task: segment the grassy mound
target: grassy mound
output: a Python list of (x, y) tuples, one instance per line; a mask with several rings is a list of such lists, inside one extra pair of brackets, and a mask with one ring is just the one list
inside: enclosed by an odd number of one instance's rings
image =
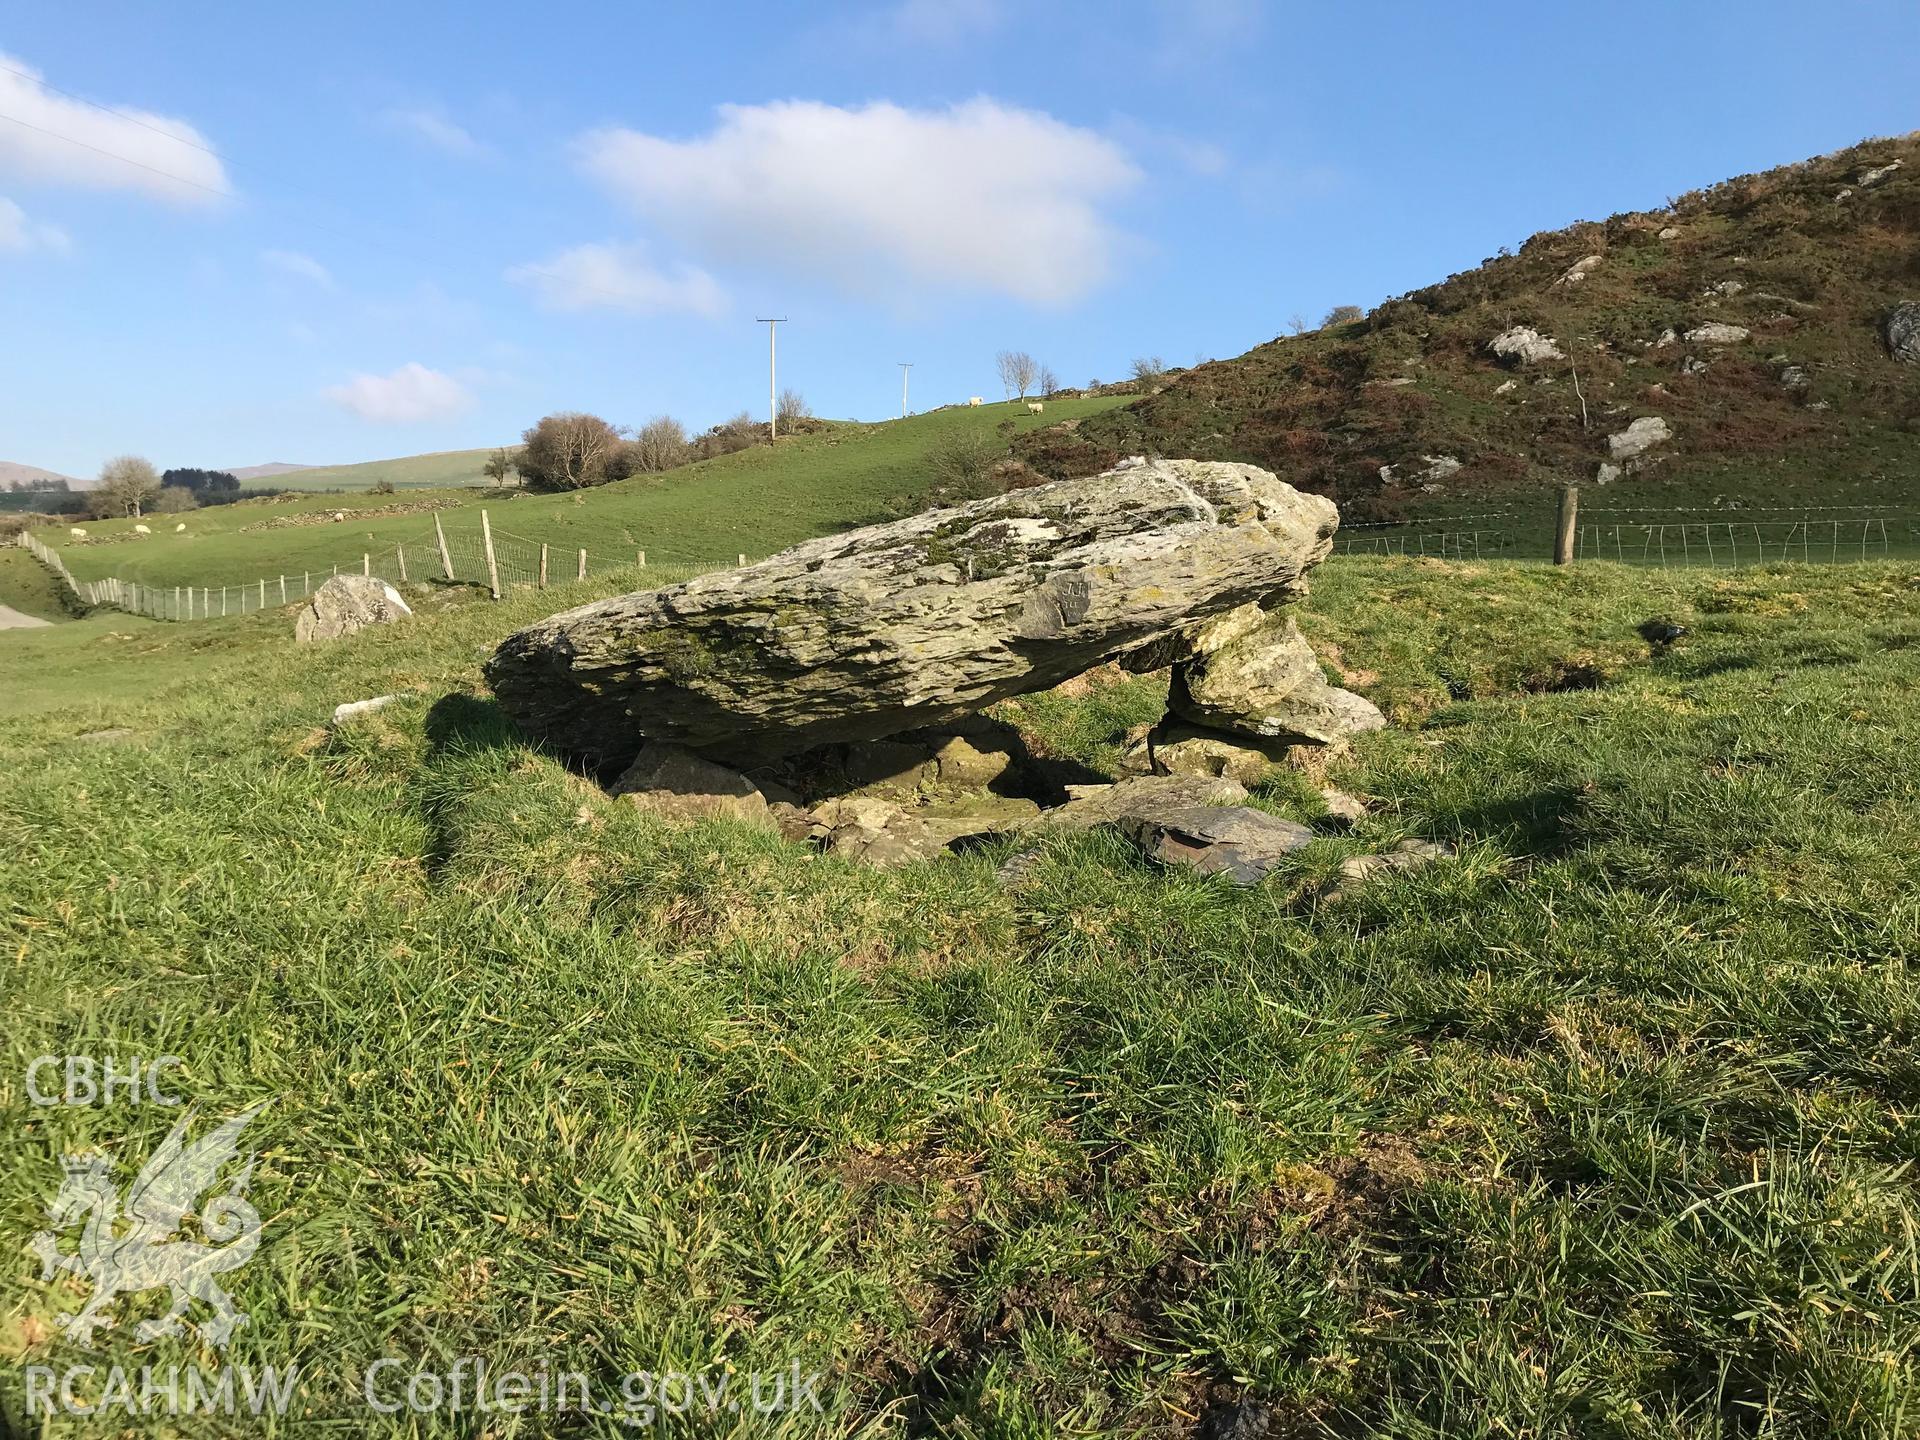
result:
[[(1717, 1435), (1765, 1424), (1778, 1434), (1897, 1434), (1914, 1412), (1920, 1320), (1913, 1129), (1920, 997), (1905, 962), (1920, 942), (1919, 571), (1908, 565), (1653, 576), (1599, 564), (1566, 571), (1340, 557), (1324, 568), (1302, 624), (1338, 670), (1396, 717), (1337, 777), (1376, 805), (1355, 835), (1322, 840), (1255, 892), (1151, 868), (1111, 835), (1060, 836), (1014, 893), (993, 879), (1004, 849), (879, 875), (725, 823), (670, 829), (613, 802), (511, 733), (477, 683), (477, 662), (507, 629), (635, 577), (501, 603), (427, 602), (416, 622), (295, 654), (279, 615), (177, 627), (85, 620), (2, 652), (17, 713), (0, 725), (0, 878), (10, 962), (4, 1072), (46, 1052), (187, 1057), (174, 1088), (219, 1115), (265, 1100), (252, 1196), (268, 1222), (261, 1256), (223, 1278), (250, 1316), (227, 1359), (302, 1368), (297, 1409), (361, 1433), (474, 1433), (475, 1415), (381, 1418), (353, 1398), (374, 1358), (580, 1371), (611, 1395), (629, 1370), (818, 1368), (829, 1416), (793, 1416), (789, 1433), (1186, 1434), (1219, 1406), (1252, 1396), (1287, 1433)], [(0, 1236), (20, 1254), (70, 1151), (104, 1147), (124, 1186), (179, 1112), (30, 1106), (9, 1086)], [(135, 1345), (125, 1323), (79, 1353), (54, 1328), (81, 1292), (0, 1270), (0, 1391), (17, 1414), (20, 1364), (204, 1361), (187, 1340)], [(1145, 678), (1006, 707), (1039, 746), (1098, 765), (1162, 697)], [(1461, 857), (1329, 909), (1312, 897), (1343, 856), (1413, 835), (1453, 842)], [(81, 703), (39, 674), (106, 650), (137, 685)], [(338, 732), (323, 725), (333, 703), (400, 690), (413, 698)], [(1656, 615), (1692, 631), (1657, 657), (1634, 631)], [(1281, 783), (1259, 803), (1310, 819), (1312, 793)], [(194, 1433), (256, 1433), (257, 1421), (199, 1418)], [(625, 1433), (613, 1417), (586, 1416), (581, 1433)]]

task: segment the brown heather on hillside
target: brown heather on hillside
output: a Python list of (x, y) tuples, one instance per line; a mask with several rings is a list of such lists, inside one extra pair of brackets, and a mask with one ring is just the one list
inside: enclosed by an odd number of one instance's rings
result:
[[(1543, 233), (1470, 271), (1380, 305), (1362, 320), (1272, 341), (1238, 358), (1194, 367), (1135, 405), (1024, 437), (1019, 456), (1048, 475), (1095, 473), (1131, 452), (1250, 461), (1341, 502), (1351, 520), (1387, 520), (1472, 502), (1537, 503), (1559, 483), (1607, 484), (1594, 503), (1646, 505), (1914, 505), (1920, 501), (1920, 367), (1891, 359), (1882, 332), (1891, 307), (1920, 297), (1920, 132), (1734, 180), (1679, 197), (1669, 207)], [(1603, 479), (1602, 463), (1613, 463), (1608, 438), (1642, 416), (1665, 419), (1673, 435)], [(1553, 341), (1563, 356), (1521, 365), (1494, 355), (1489, 343), (1512, 327), (1528, 325)], [(1747, 330), (1742, 340), (1686, 338), (1713, 324)]]

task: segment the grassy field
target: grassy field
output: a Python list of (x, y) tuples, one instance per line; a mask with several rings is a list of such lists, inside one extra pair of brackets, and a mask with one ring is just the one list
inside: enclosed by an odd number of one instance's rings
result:
[(362, 553), (388, 551), (397, 543), (430, 545), (436, 507), (450, 536), (471, 541), (480, 531), (479, 509), (486, 508), (497, 533), (551, 546), (564, 557), (586, 547), (597, 569), (630, 561), (639, 548), (663, 564), (731, 563), (741, 551), (758, 558), (812, 536), (923, 507), (933, 482), (925, 462), (929, 449), (952, 435), (973, 432), (998, 440), (998, 426), (1010, 420), (1016, 432), (1089, 415), (1124, 402), (1125, 396), (1051, 402), (1043, 416), (1005, 405), (950, 409), (875, 425), (845, 424), (648, 477), (561, 495), (430, 490), (394, 495), (315, 496), (281, 503), (245, 503), (150, 520), (151, 536), (132, 538), (134, 521), (93, 522), (85, 527), (96, 543), (72, 544), (63, 525), (36, 532), (60, 550), (78, 579), (116, 576), (154, 586), (238, 584), (276, 575), (359, 568)]
[[(1920, 570), (1901, 564), (1708, 574), (1340, 558), (1320, 572), (1303, 627), (1394, 719), (1337, 777), (1374, 809), (1252, 892), (1152, 868), (1111, 835), (1058, 836), (1017, 891), (993, 878), (1006, 847), (881, 875), (724, 822), (677, 830), (612, 802), (506, 728), (478, 680), (477, 663), (506, 631), (637, 575), (487, 604), (444, 591), (413, 623), (296, 653), (279, 614), (169, 628), (113, 616), (0, 639), (0, 907), (9, 1000), (0, 1099), (12, 1143), (0, 1195), (0, 1397), (18, 1434), (26, 1365), (216, 1363), (189, 1339), (137, 1343), (125, 1322), (82, 1352), (55, 1328), (82, 1290), (39, 1282), (26, 1250), (69, 1151), (103, 1148), (124, 1188), (178, 1111), (28, 1106), (19, 1077), (39, 1054), (183, 1055), (173, 1089), (220, 1116), (263, 1101), (251, 1195), (268, 1222), (260, 1256), (220, 1278), (251, 1317), (225, 1358), (301, 1369), (293, 1412), (353, 1434), (630, 1434), (622, 1416), (378, 1415), (357, 1396), (373, 1362), (579, 1371), (618, 1405), (625, 1372), (818, 1369), (824, 1413), (787, 1416), (786, 1434), (1193, 1435), (1243, 1400), (1269, 1407), (1270, 1434), (1686, 1437), (1910, 1435), (1920, 1388), (1915, 1106), (1920, 1099), (1920, 777)], [(1099, 768), (1162, 696), (1151, 677), (1006, 707), (1036, 743)], [(1411, 835), (1451, 841), (1461, 857), (1331, 909), (1312, 897), (1342, 856)], [(354, 727), (324, 728), (334, 703), (399, 690), (412, 698)], [(727, 1413), (680, 1422), (689, 1434), (769, 1433), (772, 1422)], [(1655, 657), (1634, 627), (1662, 615), (1693, 629)], [(1311, 819), (1318, 800), (1287, 782), (1258, 803)], [(262, 1434), (259, 1420), (196, 1417), (190, 1434)]]

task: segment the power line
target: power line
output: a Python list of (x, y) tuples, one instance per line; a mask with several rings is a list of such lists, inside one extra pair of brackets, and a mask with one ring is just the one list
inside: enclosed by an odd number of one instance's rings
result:
[(175, 183), (192, 187), (223, 198), (231, 198), (231, 192), (201, 183), (75, 138), (31, 123), (0, 110), (0, 119), (162, 177)]
[(210, 147), (178, 135), (159, 126), (153, 125), (123, 111), (111, 108), (51, 84), (32, 72), (1, 63), (0, 70), (28, 80), (43, 90), (60, 95), (126, 123), (135, 125), (221, 159), (219, 153)]

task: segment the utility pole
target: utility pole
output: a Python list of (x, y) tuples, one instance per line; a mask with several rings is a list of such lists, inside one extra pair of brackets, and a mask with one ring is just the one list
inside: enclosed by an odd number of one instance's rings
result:
[(901, 418), (907, 418), (909, 413), (908, 404), (908, 389), (909, 373), (912, 367), (912, 362), (898, 362), (902, 371), (902, 403)]
[(766, 323), (769, 327), (769, 431), (770, 443), (777, 443), (777, 393), (775, 376), (776, 372), (776, 328), (779, 323), (786, 323), (787, 317), (757, 317), (756, 323)]

